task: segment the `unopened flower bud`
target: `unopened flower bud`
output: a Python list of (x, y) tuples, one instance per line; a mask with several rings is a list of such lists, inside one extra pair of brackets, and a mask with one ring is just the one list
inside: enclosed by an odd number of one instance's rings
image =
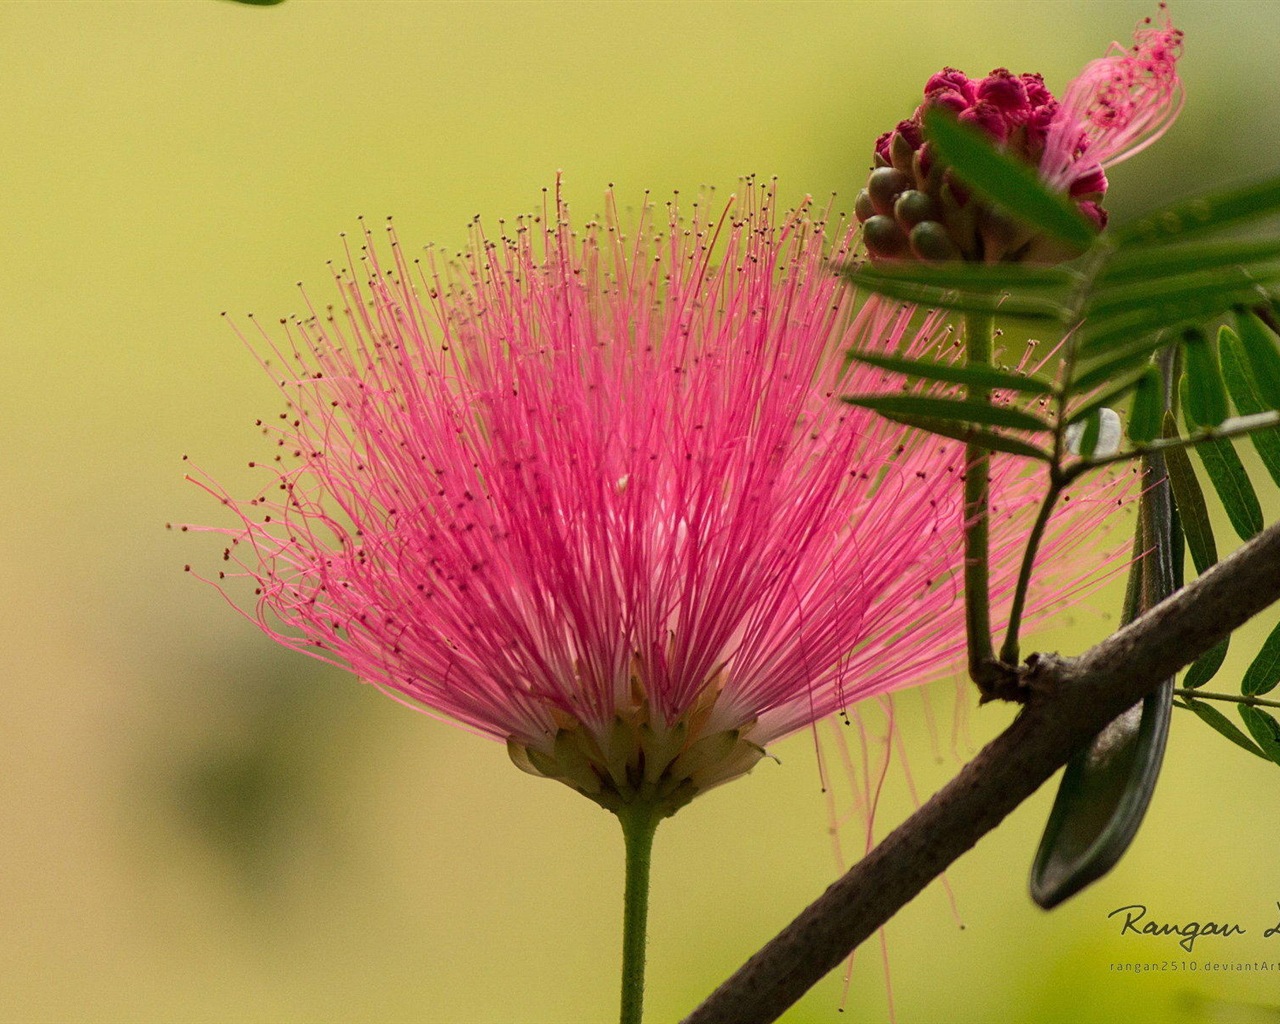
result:
[(908, 251), (908, 238), (891, 216), (877, 215), (868, 219), (863, 226), (863, 240), (868, 253), (875, 257), (886, 258), (898, 258), (906, 255)]
[(945, 227), (937, 221), (927, 220), (916, 225), (910, 230), (909, 241), (912, 252), (920, 259), (930, 262), (944, 261), (959, 258), (961, 254), (959, 250), (951, 239)]
[(867, 189), (877, 214), (891, 215), (898, 195), (910, 187), (911, 181), (903, 172), (891, 167), (873, 169), (867, 183)]
[(860, 190), (855, 200), (854, 207), (855, 215), (860, 222), (865, 222), (876, 213), (869, 193), (865, 188)]
[(997, 68), (977, 84), (975, 92), (977, 100), (991, 105), (1003, 113), (1016, 114), (1024, 112), (1029, 107), (1027, 88), (1022, 78), (1013, 74), (1005, 68)]
[(894, 206), (894, 217), (902, 228), (907, 231), (923, 221), (937, 221), (942, 217), (937, 203), (925, 192), (909, 189), (900, 194)]
[(1046, 86), (1042, 75), (1038, 73), (1024, 73), (1020, 77), (1026, 92), (1028, 106), (1035, 108), (1041, 107), (1045, 104), (1055, 102), (1052, 94)]
[(913, 172), (917, 188), (932, 194), (940, 185), (944, 167), (933, 159), (932, 147), (925, 141), (916, 151), (913, 160)]
[(890, 145), (890, 158), (892, 166), (905, 174), (911, 174), (916, 148), (912, 146), (907, 136), (900, 130), (894, 132)]
[(1006, 142), (1010, 132), (1010, 125), (1006, 117), (998, 107), (985, 101), (981, 101), (959, 114), (958, 118), (960, 122), (977, 128), (996, 142)]
[(945, 91), (954, 91), (961, 96), (967, 103), (971, 103), (975, 99), (974, 84), (963, 72), (951, 67), (944, 67), (944, 69), (930, 77), (926, 83), (923, 94), (927, 97), (932, 97), (936, 94)]
[(1105, 173), (1101, 165), (1095, 165), (1083, 173), (1072, 182), (1069, 188), (1069, 194), (1074, 198), (1095, 198), (1100, 199), (1108, 187), (1108, 181)]
[(1086, 200), (1077, 204), (1081, 214), (1093, 222), (1100, 232), (1105, 227), (1108, 221), (1108, 213), (1098, 202), (1091, 200)]
[(1017, 256), (1020, 250), (1032, 240), (1034, 232), (1024, 222), (1013, 217), (1001, 207), (986, 205), (981, 208), (978, 220), (978, 228), (983, 240), (983, 248), (984, 258), (991, 261)]

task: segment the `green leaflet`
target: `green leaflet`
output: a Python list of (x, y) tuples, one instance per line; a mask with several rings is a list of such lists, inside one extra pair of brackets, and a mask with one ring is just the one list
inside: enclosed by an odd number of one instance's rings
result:
[(1246, 750), (1265, 760), (1269, 759), (1266, 754), (1224, 715), (1209, 703), (1184, 697), (1185, 704), (1204, 722), (1229, 740)]
[(1051, 383), (1036, 377), (1010, 373), (988, 366), (938, 362), (922, 359), (908, 359), (899, 357), (853, 352), (849, 357), (855, 361), (920, 379), (977, 386), (981, 388), (1010, 390), (1037, 395), (1051, 394), (1055, 388)]
[(926, 136), (942, 162), (950, 165), (964, 182), (1020, 219), (1049, 235), (1083, 251), (1089, 248), (1098, 236), (1096, 229), (1060, 194), (1050, 191), (1044, 186), (1035, 170), (1022, 162), (1001, 152), (981, 133), (959, 123), (952, 114), (935, 107), (926, 112), (924, 122)]
[(1047, 431), (1051, 426), (1042, 419), (1016, 408), (989, 404), (985, 402), (911, 395), (856, 395), (844, 397), (844, 401), (885, 415), (908, 416), (961, 423), (970, 423), (1028, 431)]
[(1273, 716), (1259, 708), (1241, 704), (1237, 706), (1240, 715), (1244, 721), (1251, 735), (1268, 758), (1280, 764), (1280, 725)]
[[(1219, 331), (1219, 347), (1224, 378), (1232, 400), (1241, 415), (1251, 415), (1267, 411), (1265, 405), (1258, 396), (1247, 369), (1248, 364), (1239, 337), (1228, 328), (1224, 327)], [(1254, 431), (1249, 436), (1273, 480), (1280, 486), (1280, 429), (1273, 428)]]
[(1101, 407), (1095, 407), (1085, 415), (1084, 426), (1079, 445), (1079, 454), (1086, 459), (1092, 457), (1096, 450), (1101, 436)]
[(881, 412), (885, 418), (910, 427), (978, 446), (994, 451), (999, 451), (1047, 462), (1051, 461), (1050, 453), (1020, 440), (955, 421), (946, 421), (917, 416)]
[(1114, 379), (1123, 373), (1140, 369), (1147, 361), (1153, 352), (1167, 344), (1167, 340), (1161, 333), (1157, 332), (1144, 336), (1140, 336), (1137, 341), (1115, 347), (1103, 353), (1097, 353), (1077, 367), (1077, 374), (1070, 384), (1069, 393), (1087, 392)]
[(1280, 259), (1280, 239), (1264, 239), (1258, 241), (1194, 243), (1168, 246), (1161, 249), (1146, 248), (1122, 249), (1114, 253), (1105, 265), (1098, 277), (1099, 282), (1109, 285), (1136, 280), (1148, 280), (1162, 276), (1174, 276), (1234, 266), (1243, 266)]
[(1185, 359), (1185, 383), (1184, 400), (1186, 414), (1199, 425), (1217, 427), (1227, 418), (1229, 411), (1226, 393), (1215, 346), (1201, 330), (1193, 329), (1183, 333), (1183, 348)]
[[(1152, 333), (1174, 327), (1204, 323), (1228, 311), (1236, 305), (1256, 299), (1256, 288), (1227, 291), (1210, 290), (1196, 297), (1187, 297), (1175, 303), (1150, 305), (1120, 312), (1091, 317), (1082, 328), (1078, 350), (1085, 357), (1094, 358), (1115, 349), (1124, 349), (1131, 345), (1135, 346)], [(1148, 351), (1160, 346), (1154, 343)]]
[(1229, 637), (1224, 639), (1197, 658), (1187, 670), (1183, 680), (1183, 687), (1190, 689), (1196, 689), (1208, 682), (1216, 675), (1222, 665), (1229, 647)]
[(908, 262), (888, 263), (877, 262), (845, 267), (846, 274), (855, 280), (873, 281), (880, 279), (913, 283), (923, 287), (995, 295), (1006, 292), (1029, 293), (1064, 293), (1081, 280), (1081, 274), (1063, 268), (1036, 266), (1018, 263), (979, 264), (957, 261), (940, 263)]
[(1236, 317), (1238, 328), (1238, 338), (1252, 372), (1252, 383), (1267, 409), (1280, 409), (1280, 351), (1276, 351), (1276, 338), (1256, 315), (1248, 311), (1238, 311)]
[(1128, 430), (1130, 441), (1135, 444), (1145, 444), (1159, 435), (1161, 429), (1163, 406), (1163, 391), (1158, 370), (1153, 366), (1147, 366), (1134, 384), (1134, 393), (1130, 411)]
[[(1245, 541), (1261, 531), (1263, 522), (1260, 504), (1241, 462), (1230, 441), (1225, 439), (1213, 439), (1196, 444), (1195, 448), (1236, 532)], [(1183, 410), (1189, 426), (1194, 432), (1196, 426), (1186, 394), (1187, 380), (1183, 377)]]
[(1162, 242), (1183, 241), (1199, 235), (1222, 229), (1244, 220), (1280, 209), (1280, 178), (1273, 178), (1261, 182), (1179, 202), (1114, 230), (1110, 239), (1122, 251), (1131, 247), (1146, 246)]
[(889, 298), (926, 307), (940, 307), (962, 312), (994, 313), (1031, 319), (1063, 322), (1067, 315), (1066, 309), (1052, 299), (1035, 296), (1012, 296), (996, 291), (968, 291), (922, 283), (907, 268), (911, 265), (903, 264), (901, 274), (896, 263), (892, 269), (868, 265), (849, 267), (844, 272), (846, 278), (856, 285)]
[(1280, 274), (1280, 267), (1270, 267), (1252, 272), (1234, 266), (1214, 270), (1170, 277), (1149, 276), (1133, 282), (1095, 287), (1085, 308), (1086, 317), (1096, 318), (1155, 308), (1174, 311), (1184, 307), (1189, 310), (1200, 310), (1206, 301), (1213, 302), (1226, 295), (1256, 296), (1257, 284), (1276, 279)]
[[(1112, 406), (1138, 383), (1144, 375), (1142, 369), (1123, 376), (1119, 382), (1094, 396), (1086, 403), (1073, 410), (1066, 421), (1070, 424), (1077, 422), (1101, 408)], [(1157, 399), (1162, 404), (1162, 397), (1157, 393)], [(1160, 390), (1157, 379), (1157, 392)], [(1073, 391), (1078, 389), (1073, 385)], [(1152, 366), (1152, 372), (1156, 372)]]
[[(1202, 574), (1217, 561), (1216, 545), (1205, 499), (1185, 448), (1170, 448), (1164, 450), (1165, 463), (1188, 547), (1198, 574)], [(1178, 437), (1178, 431), (1171, 413), (1166, 413), (1164, 421), (1164, 437)]]
[(1262, 647), (1246, 671), (1242, 681), (1242, 693), (1247, 696), (1259, 696), (1272, 691), (1280, 680), (1280, 623), (1269, 634)]
[(1263, 522), (1260, 504), (1237, 453), (1229, 440), (1216, 440), (1199, 443), (1195, 448), (1235, 530), (1242, 540), (1249, 540), (1263, 529)]

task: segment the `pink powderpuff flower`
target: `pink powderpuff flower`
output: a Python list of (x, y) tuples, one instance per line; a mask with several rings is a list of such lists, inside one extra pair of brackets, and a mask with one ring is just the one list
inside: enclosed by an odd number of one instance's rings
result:
[(1158, 23), (1147, 17), (1135, 30), (1134, 44), (1127, 50), (1114, 41), (1107, 56), (1091, 62), (1068, 86), (1049, 125), (1042, 154), (1037, 165), (1045, 182), (1076, 196), (1089, 192), (1104, 193), (1106, 188), (1105, 169), (1145, 149), (1161, 137), (1181, 112), (1185, 93), (1175, 67), (1182, 51), (1182, 32), (1172, 27), (1165, 5), (1161, 3)]
[[(255, 341), (286, 399), (287, 412), (263, 425), (276, 461), (249, 463), (267, 479), (257, 496), (238, 502), (202, 475), (201, 482), (239, 517), (225, 534), (223, 588), (242, 576), (256, 588), (258, 625), (277, 642), (352, 669), (361, 679), (505, 745), (521, 769), (561, 781), (615, 812), (638, 801), (669, 815), (698, 793), (750, 770), (771, 742), (865, 698), (924, 683), (952, 671), (963, 655), (961, 445), (905, 430), (838, 399), (889, 386), (887, 374), (845, 360), (849, 349), (922, 353), (948, 341), (940, 320), (874, 300), (857, 309), (837, 270), (850, 256), (858, 235), (807, 208), (780, 214), (772, 188), (747, 182), (716, 218), (696, 203), (687, 223), (671, 203), (665, 219), (646, 201), (632, 234), (624, 234), (610, 193), (604, 217), (575, 230), (559, 194), (496, 241), (474, 224), (470, 248), (455, 261), (409, 260), (392, 234), (389, 261), (378, 255), (367, 232), (359, 270), (336, 275), (341, 301)], [(993, 586), (997, 603), (1011, 591), (1038, 484), (1010, 458), (993, 470)], [(1098, 549), (1099, 523), (1117, 502), (1106, 486), (1067, 504), (1042, 551), (1041, 562)], [(1038, 600), (1043, 609), (1064, 592), (1060, 583)]]
[(1043, 240), (1019, 231), (988, 206), (974, 201), (966, 188), (935, 160), (923, 131), (923, 116), (931, 107), (945, 108), (1039, 171), (1044, 183), (1065, 194), (1101, 229), (1107, 222), (1102, 204), (1108, 185), (1105, 169), (1146, 148), (1166, 131), (1181, 110), (1184, 92), (1175, 67), (1182, 50), (1182, 32), (1173, 27), (1163, 3), (1158, 20), (1147, 18), (1136, 27), (1133, 44), (1128, 50), (1113, 42), (1107, 56), (1092, 62), (1068, 86), (1061, 100), (1055, 99), (1038, 73), (1014, 74), (1001, 67), (979, 80), (947, 67), (927, 80), (923, 101), (912, 116), (878, 138), (875, 146), (873, 171), (857, 205), (871, 255), (894, 258), (1045, 261), (1064, 256)]

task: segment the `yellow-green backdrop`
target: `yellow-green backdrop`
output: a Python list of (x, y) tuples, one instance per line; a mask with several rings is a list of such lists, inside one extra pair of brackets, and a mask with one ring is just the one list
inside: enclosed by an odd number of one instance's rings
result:
[[(166, 521), (216, 520), (218, 508), (183, 478), (185, 452), (234, 488), (257, 442), (252, 419), (276, 408), (270, 385), (218, 315), (224, 309), (273, 317), (296, 308), (295, 280), (325, 286), (325, 262), (358, 215), (395, 215), (405, 243), (461, 244), (469, 217), (523, 213), (561, 168), (574, 206), (591, 211), (610, 180), (621, 196), (733, 183), (741, 173), (778, 174), (783, 198), (857, 190), (874, 136), (910, 112), (924, 79), (937, 68), (1041, 70), (1055, 89), (1152, 9), (1145, 2), (413, 3), (296, 1), (261, 9), (221, 1), (0, 3), (0, 391), (0, 564), (3, 701), (0, 705), (0, 1021), (257, 1021), (598, 1022), (614, 1014), (621, 872), (615, 821), (562, 787), (519, 774), (499, 747), (409, 712), (338, 672), (276, 649), (181, 565), (217, 558), (208, 541), (163, 529)], [(897, 1014), (902, 1022), (1280, 1020), (1280, 972), (1211, 972), (1206, 963), (1279, 962), (1280, 872), (1276, 835), (1280, 773), (1178, 717), (1155, 806), (1131, 854), (1108, 879), (1049, 916), (1030, 905), (1023, 880), (1052, 794), (1048, 787), (949, 873), (963, 929), (935, 884), (886, 929)], [(649, 1020), (675, 1020), (826, 885), (834, 870), (810, 737), (798, 736), (749, 777), (699, 801), (659, 831), (654, 879)], [(1280, 6), (1180, 0), (1172, 12), (1186, 33), (1187, 112), (1161, 144), (1113, 173), (1113, 208), (1119, 217), (1193, 188), (1277, 169)], [(819, 985), (786, 1020), (876, 1022), (887, 1015), (879, 952), (872, 944), (857, 959), (845, 1008), (839, 974)], [(1189, 959), (1171, 941), (1120, 936), (1109, 911), (1138, 902), (1166, 921), (1240, 921), (1247, 935), (1200, 941)], [(901, 707), (916, 783), (927, 794), (955, 770), (945, 709), (939, 755), (910, 695)], [(1103, 598), (1073, 613), (1044, 644), (1076, 650), (1105, 630)], [(971, 710), (963, 754), (1009, 719), (1007, 708)], [(1119, 975), (1111, 963), (1192, 960), (1200, 970)], [(897, 775), (881, 811), (886, 824), (902, 817), (911, 801)]]

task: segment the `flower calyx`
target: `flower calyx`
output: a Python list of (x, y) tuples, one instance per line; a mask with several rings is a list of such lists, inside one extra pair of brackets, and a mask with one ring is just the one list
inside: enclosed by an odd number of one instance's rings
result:
[(713, 726), (711, 713), (721, 684), (718, 679), (707, 686), (689, 711), (669, 725), (654, 713), (637, 677), (632, 678), (632, 699), (626, 708), (619, 708), (610, 725), (601, 731), (560, 712), (556, 714), (558, 730), (535, 741), (512, 736), (507, 741), (508, 754), (517, 767), (533, 775), (561, 781), (617, 815), (635, 804), (649, 806), (658, 817), (669, 817), (703, 791), (749, 772), (765, 755), (765, 749), (749, 739), (755, 720), (728, 729)]

